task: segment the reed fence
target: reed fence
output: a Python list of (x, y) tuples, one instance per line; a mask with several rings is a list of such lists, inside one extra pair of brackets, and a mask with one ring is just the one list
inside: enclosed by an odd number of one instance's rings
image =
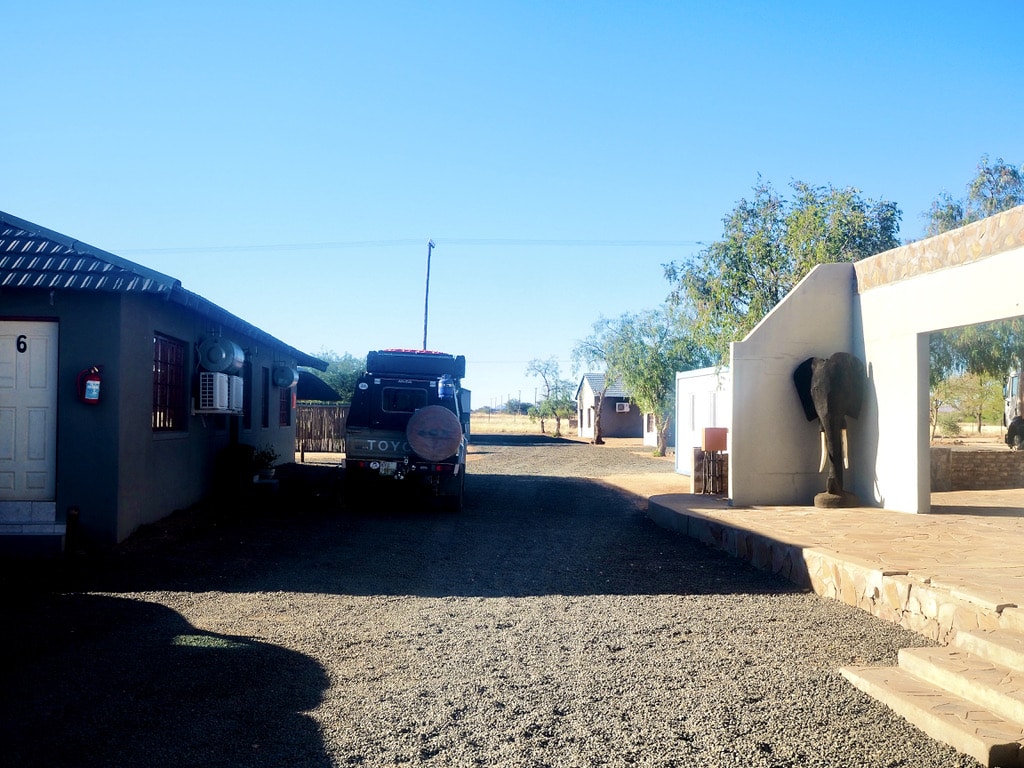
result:
[(301, 403), (297, 405), (296, 430), (296, 450), (304, 461), (305, 453), (345, 453), (344, 437), (346, 421), (350, 405), (346, 404), (305, 404)]

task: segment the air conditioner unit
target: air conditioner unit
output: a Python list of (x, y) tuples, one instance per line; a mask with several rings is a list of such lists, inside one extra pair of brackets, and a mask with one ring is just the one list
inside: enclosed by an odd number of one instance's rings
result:
[(630, 403), (626, 402), (616, 402), (616, 412), (621, 413), (630, 412)]
[(229, 378), (226, 374), (217, 372), (200, 372), (199, 401), (199, 411), (216, 411), (227, 410), (229, 406)]
[(239, 413), (243, 411), (244, 405), (244, 380), (239, 376), (231, 376), (229, 379), (229, 389), (228, 406), (229, 410)]

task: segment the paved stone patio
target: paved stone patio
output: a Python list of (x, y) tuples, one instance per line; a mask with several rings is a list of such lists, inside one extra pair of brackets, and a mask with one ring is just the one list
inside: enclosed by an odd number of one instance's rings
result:
[(1019, 555), (1024, 541), (1024, 490), (934, 493), (932, 514), (916, 515), (865, 508), (822, 510), (811, 507), (766, 507), (732, 508), (721, 498), (683, 494), (651, 495), (648, 513), (656, 522), (783, 575), (823, 595), (837, 599), (944, 643), (950, 641), (959, 629), (998, 628), (1024, 629), (1024, 559)]

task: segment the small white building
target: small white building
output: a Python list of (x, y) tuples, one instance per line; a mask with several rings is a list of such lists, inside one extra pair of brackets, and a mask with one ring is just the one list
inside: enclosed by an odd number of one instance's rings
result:
[(676, 449), (675, 468), (677, 473), (691, 476), (693, 469), (693, 448), (701, 446), (703, 428), (708, 427), (731, 427), (732, 401), (732, 382), (728, 367), (713, 367), (676, 373), (676, 412), (675, 419)]

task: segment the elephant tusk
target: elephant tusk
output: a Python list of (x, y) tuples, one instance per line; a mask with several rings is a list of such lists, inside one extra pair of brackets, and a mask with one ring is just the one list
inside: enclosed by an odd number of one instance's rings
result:
[(820, 460), (819, 473), (825, 470), (827, 459), (826, 437), (823, 430), (820, 434), (821, 438), (821, 456)]
[(849, 469), (849, 455), (847, 431), (844, 427), (841, 434), (843, 461), (843, 465), (845, 469)]

